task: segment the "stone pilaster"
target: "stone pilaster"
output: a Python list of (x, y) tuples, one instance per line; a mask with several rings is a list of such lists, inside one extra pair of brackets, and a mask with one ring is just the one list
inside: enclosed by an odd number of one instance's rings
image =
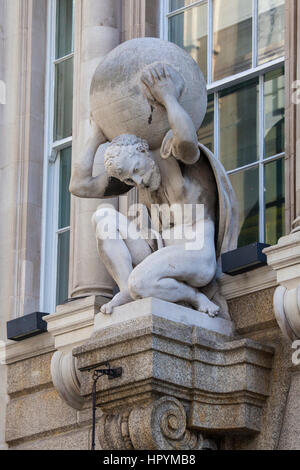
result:
[(286, 208), (286, 220), (287, 234), (291, 229), (296, 230), (300, 229), (300, 95), (299, 91), (300, 77), (300, 6), (298, 0), (286, 1), (286, 62), (285, 66), (286, 80), (286, 126), (285, 130), (286, 140), (286, 191), (287, 195)]
[[(0, 213), (0, 302), (1, 306), (0, 325), (0, 340), (6, 340), (6, 321), (39, 310), (40, 278), (40, 258), (43, 188), (44, 122), (44, 99), (47, 22), (47, 0), (0, 0), (0, 78), (2, 91), (6, 92), (0, 101), (0, 198), (1, 202)], [(4, 424), (6, 404), (6, 370), (0, 358), (0, 449), (4, 447)]]
[[(42, 217), (44, 134), (44, 101), (46, 46), (47, 0), (17, 0), (13, 2), (2, 1), (0, 32), (3, 36), (1, 54), (5, 68), (4, 76), (0, 77), (6, 84), (6, 105), (0, 105), (1, 164), (0, 185), (1, 206), (0, 243), (0, 295), (2, 311), (8, 313), (11, 319), (39, 309), (40, 269), (41, 224)], [(4, 324), (0, 323), (1, 331), (5, 331)], [(1, 320), (7, 320), (2, 316)]]
[(278, 286), (274, 295), (274, 310), (277, 321), (284, 336), (291, 341), (300, 338), (300, 278), (299, 274), (300, 264), (300, 27), (300, 4), (298, 0), (286, 1), (286, 62), (285, 66), (286, 80), (286, 126), (285, 130), (286, 144), (286, 230), (288, 235), (280, 239), (276, 245), (265, 250), (268, 260), (268, 264), (276, 271)]
[(122, 41), (124, 41), (140, 37), (159, 37), (160, 13), (160, 0), (122, 0)]
[[(73, 162), (79, 157), (89, 136), (90, 128), (89, 91), (93, 74), (102, 57), (118, 45), (120, 41), (121, 5), (121, 0), (77, 0), (75, 4), (75, 53), (74, 86), (73, 157)], [(92, 215), (101, 201), (97, 200), (85, 200), (72, 197), (70, 264), (70, 293), (72, 297), (95, 295), (111, 295), (114, 284), (99, 257), (91, 222)], [(117, 207), (118, 199), (107, 201)]]
[(298, 87), (298, 98), (296, 114), (297, 123), (296, 124), (296, 219), (293, 224), (293, 229), (299, 231), (300, 229), (300, 5), (297, 1), (297, 31), (296, 35), (297, 39), (297, 60), (296, 64)]

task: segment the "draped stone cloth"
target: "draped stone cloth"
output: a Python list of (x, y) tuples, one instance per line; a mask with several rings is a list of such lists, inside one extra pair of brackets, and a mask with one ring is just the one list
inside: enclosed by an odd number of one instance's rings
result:
[[(213, 153), (203, 145), (199, 143), (199, 147), (201, 152), (207, 159), (213, 171), (218, 191), (218, 208), (217, 215), (216, 238), (216, 256), (218, 260), (222, 254), (235, 249), (237, 246), (239, 227), (238, 203), (233, 189), (227, 174), (223, 166), (218, 159), (216, 159)], [(201, 165), (201, 159), (199, 163)]]
[[(219, 292), (218, 280), (222, 274), (221, 255), (229, 251), (236, 249), (237, 245), (239, 230), (239, 222), (238, 203), (233, 189), (228, 176), (223, 166), (210, 150), (203, 145), (199, 143), (199, 147), (201, 152), (207, 159), (211, 167), (214, 174), (218, 192), (218, 206), (216, 220), (215, 240), (217, 264), (217, 270), (215, 279), (207, 286), (201, 290), (208, 298), (221, 307), (221, 315), (225, 316), (229, 316), (227, 302)], [(199, 164), (202, 164), (200, 159)]]

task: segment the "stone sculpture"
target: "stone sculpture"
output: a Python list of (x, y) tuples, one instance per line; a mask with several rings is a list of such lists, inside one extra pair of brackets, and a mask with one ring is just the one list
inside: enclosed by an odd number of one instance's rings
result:
[[(217, 281), (220, 274), (220, 257), (222, 253), (236, 247), (238, 226), (237, 203), (229, 180), (223, 167), (210, 151), (198, 142), (197, 133), (206, 112), (207, 101), (205, 81), (199, 67), (187, 53), (172, 43), (152, 38), (144, 38), (126, 42), (107, 55), (96, 70), (91, 87), (91, 112), (92, 134), (82, 159), (74, 163), (70, 191), (78, 197), (103, 199), (124, 194), (135, 186), (139, 191), (139, 199), (149, 214), (151, 237), (145, 237), (136, 225), (131, 224), (128, 231), (128, 218), (109, 207), (100, 207), (93, 217), (99, 253), (109, 272), (119, 286), (120, 292), (107, 304), (102, 307), (102, 313), (111, 314), (114, 307), (145, 297), (156, 297), (166, 301), (184, 304), (213, 317), (220, 312), (226, 317), (226, 308), (218, 291)], [(93, 176), (93, 166), (99, 145), (110, 142), (106, 147), (100, 172), (97, 176)], [(196, 234), (196, 245), (189, 249), (190, 233)], [(107, 238), (107, 226), (111, 232), (115, 235)]]

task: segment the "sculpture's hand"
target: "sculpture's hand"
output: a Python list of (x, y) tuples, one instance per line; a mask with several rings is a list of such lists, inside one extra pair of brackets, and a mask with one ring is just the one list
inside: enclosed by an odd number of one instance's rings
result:
[[(172, 154), (176, 159), (181, 161), (186, 164), (192, 165), (198, 161), (200, 155), (196, 130), (192, 119), (179, 101), (179, 97), (183, 94), (185, 83), (181, 75), (174, 68), (167, 64), (159, 63), (154, 63), (144, 69), (141, 78), (146, 90), (146, 95), (150, 103), (157, 102), (165, 107), (168, 116), (168, 120), (173, 134), (170, 151), (165, 153), (167, 155)], [(163, 156), (165, 155), (162, 151)]]
[(155, 63), (145, 68), (142, 74), (141, 79), (146, 88), (147, 97), (151, 102), (155, 101), (166, 107), (170, 99), (174, 99), (178, 100), (184, 89), (185, 84), (182, 77), (174, 68), (167, 64), (160, 63)]

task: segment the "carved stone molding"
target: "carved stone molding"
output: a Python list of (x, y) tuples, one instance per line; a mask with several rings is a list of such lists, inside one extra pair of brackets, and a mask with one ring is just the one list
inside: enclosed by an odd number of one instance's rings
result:
[(65, 353), (57, 350), (52, 357), (51, 366), (51, 372), (53, 383), (59, 395), (68, 405), (77, 410), (81, 410), (84, 402), (83, 398), (80, 394), (80, 380), (79, 373), (76, 367), (76, 358), (72, 357), (72, 353)]
[(300, 338), (300, 284), (297, 288), (289, 290), (282, 286), (279, 286), (276, 290), (274, 296), (274, 310), (276, 318), (282, 332), (286, 338), (292, 341)]
[(185, 409), (178, 399), (170, 397), (163, 397), (158, 400), (144, 406), (139, 407), (135, 407), (129, 412), (117, 415), (111, 415), (105, 414), (100, 418), (99, 433), (99, 439), (102, 450), (209, 450), (217, 450), (215, 443), (211, 440), (206, 439), (199, 433), (187, 430), (187, 417)]
[(76, 346), (82, 344), (89, 339), (93, 331), (95, 317), (100, 310), (103, 303), (107, 302), (107, 298), (99, 296), (88, 297), (74, 300), (66, 304), (57, 306), (56, 312), (43, 318), (48, 323), (48, 331), (54, 339), (55, 350), (63, 351), (70, 351)]
[(279, 326), (284, 336), (288, 339), (292, 341), (300, 338), (300, 231), (296, 230), (295, 224), (295, 230), (289, 235), (280, 239), (277, 245), (266, 249), (265, 254), (267, 255), (268, 263), (276, 272), (278, 286), (274, 295), (274, 312)]
[(292, 225), (292, 233), (295, 233), (300, 231), (300, 217), (297, 217), (294, 221)]

